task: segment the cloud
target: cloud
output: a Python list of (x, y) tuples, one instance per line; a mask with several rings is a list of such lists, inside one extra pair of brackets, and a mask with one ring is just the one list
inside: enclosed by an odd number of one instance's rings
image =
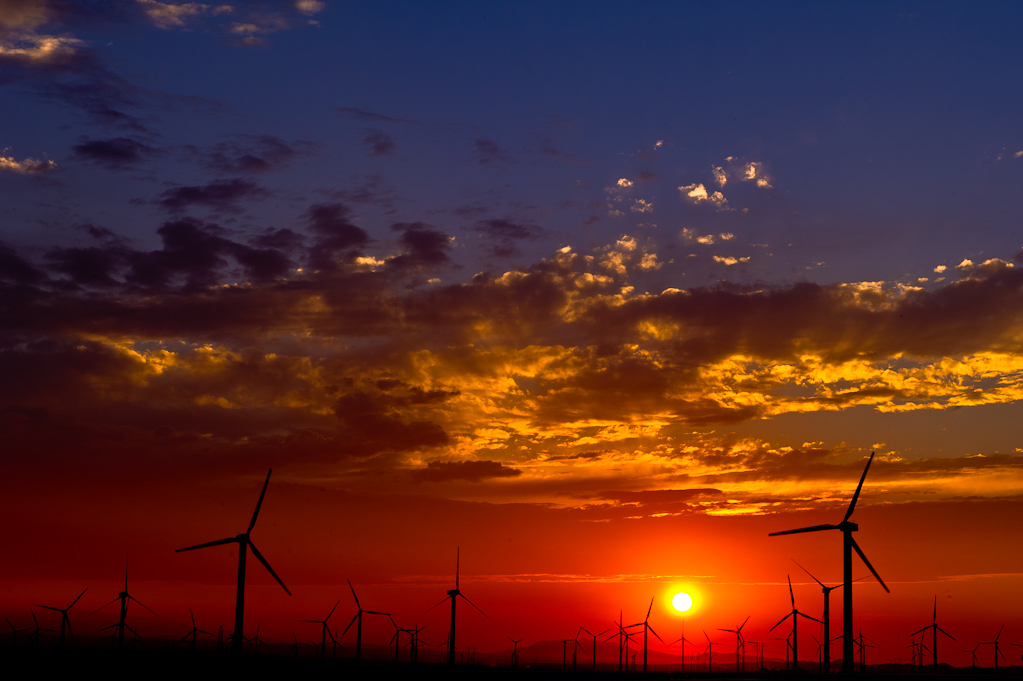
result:
[(462, 480), (478, 483), (485, 479), (518, 477), (523, 473), (519, 470), (506, 466), (499, 461), (477, 461), (448, 462), (438, 461), (431, 461), (425, 469), (420, 469), (412, 472), (411, 477), (417, 482), (447, 482)]
[(74, 154), (76, 158), (104, 166), (113, 170), (122, 170), (129, 166), (144, 162), (155, 150), (151, 147), (134, 139), (122, 137), (103, 140), (87, 140), (72, 147)]
[(191, 23), (204, 16), (220, 16), (234, 14), (235, 8), (228, 4), (212, 5), (192, 2), (176, 4), (159, 2), (155, 0), (135, 0), (151, 24), (163, 30), (185, 28)]
[(513, 257), (523, 255), (514, 242), (523, 240), (534, 241), (540, 238), (543, 234), (543, 230), (537, 226), (517, 223), (503, 219), (479, 220), (472, 229), (490, 240), (488, 249), (493, 257)]
[(494, 141), (484, 138), (479, 138), (473, 141), (472, 145), (476, 155), (476, 162), (480, 165), (511, 165), (517, 163), (516, 159), (506, 150), (497, 145)]
[(397, 147), (395, 143), (392, 135), (379, 130), (370, 130), (363, 138), (361, 142), (369, 151), (369, 156), (374, 157), (383, 156), (392, 154)]
[(329, 271), (336, 268), (338, 256), (351, 255), (353, 250), (368, 243), (370, 239), (365, 231), (350, 222), (350, 211), (344, 204), (338, 203), (315, 204), (307, 211), (306, 216), (311, 230), (317, 237), (309, 252), (309, 263), (312, 268)]
[(268, 191), (251, 181), (237, 179), (215, 181), (206, 185), (176, 187), (163, 192), (158, 203), (167, 210), (177, 212), (194, 205), (205, 206), (215, 211), (237, 211), (239, 201), (266, 198)]
[(703, 183), (695, 183), (690, 185), (680, 186), (677, 189), (684, 194), (684, 199), (691, 203), (695, 204), (708, 203), (714, 206), (718, 210), (731, 210), (728, 205), (728, 201), (720, 191), (716, 191), (709, 193)]
[(362, 121), (399, 123), (412, 124), (418, 124), (418, 122), (412, 120), (394, 117), (379, 113), (357, 108), (349, 107), (337, 107), (334, 109), (344, 116)]
[(192, 155), (198, 157), (203, 166), (217, 171), (234, 174), (262, 174), (286, 169), (295, 158), (312, 155), (316, 145), (310, 142), (299, 140), (289, 142), (273, 135), (265, 135), (237, 134), (207, 150), (188, 148)]
[(29, 175), (49, 173), (59, 169), (56, 163), (51, 160), (40, 160), (33, 158), (25, 158), (20, 161), (12, 156), (7, 155), (9, 151), (5, 149), (2, 156), (0, 154), (0, 171), (4, 171)]
[(392, 231), (402, 232), (399, 240), (404, 249), (403, 253), (388, 259), (388, 265), (393, 268), (402, 269), (409, 269), (441, 265), (449, 262), (448, 252), (452, 240), (445, 234), (422, 222), (413, 223), (396, 223), (391, 226)]

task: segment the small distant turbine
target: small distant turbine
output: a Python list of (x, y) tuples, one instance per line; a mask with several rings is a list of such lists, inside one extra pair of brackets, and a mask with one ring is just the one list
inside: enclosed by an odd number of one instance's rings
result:
[(65, 635), (65, 629), (72, 639), (73, 637), (73, 632), (68, 614), (68, 612), (78, 601), (88, 589), (88, 587), (66, 608), (62, 609), (57, 607), (37, 604), (38, 607), (60, 612), (62, 617), (61, 621), (60, 638), (60, 648), (62, 649), (64, 645)]
[(767, 631), (771, 631), (792, 616), (792, 671), (798, 671), (798, 617), (801, 616), (814, 621), (821, 623), (821, 621), (813, 617), (800, 612), (796, 609), (790, 577), (788, 581), (792, 611)]

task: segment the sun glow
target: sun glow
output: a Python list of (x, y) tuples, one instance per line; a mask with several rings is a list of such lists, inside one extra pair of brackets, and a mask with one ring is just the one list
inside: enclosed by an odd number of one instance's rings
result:
[(693, 600), (691, 596), (684, 592), (678, 592), (672, 599), (672, 604), (675, 609), (681, 612), (689, 611), (693, 604)]

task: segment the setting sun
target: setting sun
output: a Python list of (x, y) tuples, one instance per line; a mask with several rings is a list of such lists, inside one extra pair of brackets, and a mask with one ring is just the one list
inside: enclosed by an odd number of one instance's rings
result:
[(688, 594), (684, 592), (676, 593), (672, 600), (672, 604), (675, 609), (681, 612), (687, 611), (692, 607), (693, 601), (692, 597)]

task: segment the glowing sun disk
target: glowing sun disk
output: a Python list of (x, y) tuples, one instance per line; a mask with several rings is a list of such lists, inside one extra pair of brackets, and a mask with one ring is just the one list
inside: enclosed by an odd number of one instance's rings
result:
[(687, 611), (692, 607), (693, 601), (690, 595), (684, 592), (676, 593), (672, 600), (672, 604), (675, 609), (681, 612)]

